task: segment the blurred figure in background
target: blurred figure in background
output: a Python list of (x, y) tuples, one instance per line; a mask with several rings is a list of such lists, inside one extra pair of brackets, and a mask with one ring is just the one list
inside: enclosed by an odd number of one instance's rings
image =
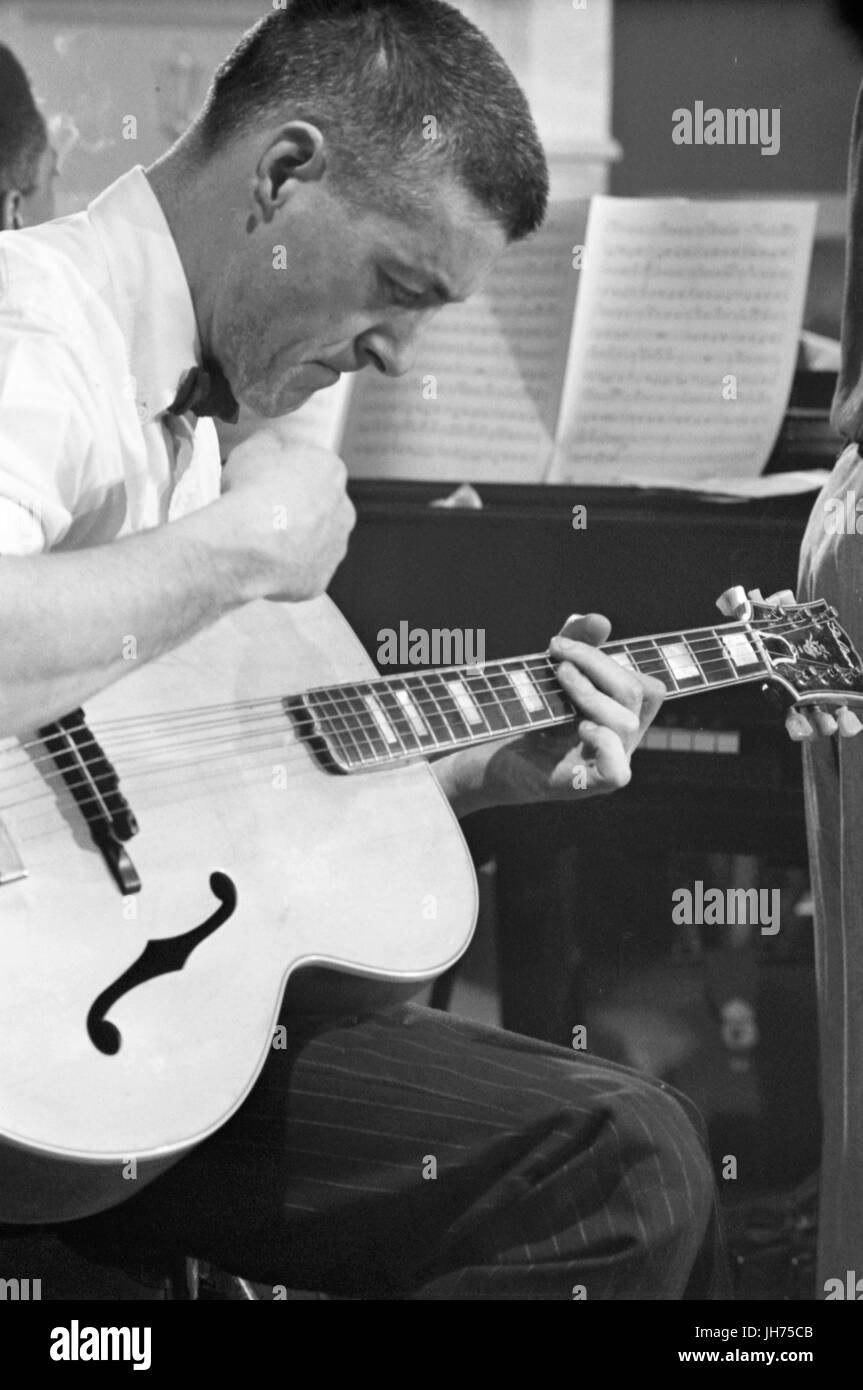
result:
[(16, 229), (50, 220), (54, 215), (54, 180), (57, 173), (56, 156), (50, 142), (45, 121), (37, 106), (26, 74), (11, 50), (0, 43), (0, 230)]

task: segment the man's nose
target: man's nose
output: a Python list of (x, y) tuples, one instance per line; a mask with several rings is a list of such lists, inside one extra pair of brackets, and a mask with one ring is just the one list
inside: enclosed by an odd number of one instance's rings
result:
[(357, 355), (362, 366), (371, 365), (377, 370), (390, 377), (400, 377), (410, 371), (415, 364), (421, 324), (414, 323), (396, 328), (374, 328), (361, 335), (357, 343)]

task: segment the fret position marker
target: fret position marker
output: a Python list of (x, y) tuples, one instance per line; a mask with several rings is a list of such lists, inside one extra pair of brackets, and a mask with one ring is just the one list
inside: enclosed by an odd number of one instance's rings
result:
[(517, 694), (524, 708), (528, 714), (536, 712), (545, 712), (545, 706), (527, 673), (521, 670), (505, 670), (504, 672)]
[(694, 679), (701, 679), (701, 672), (694, 660), (691, 652), (686, 642), (676, 642), (659, 644), (659, 648), (665, 659), (674, 678), (679, 681)]
[(399, 740), (390, 722), (375, 696), (371, 694), (365, 694), (363, 698), (366, 705), (372, 715), (379, 730), (388, 744), (397, 744)]
[(420, 737), (428, 737), (430, 732), (426, 723), (417, 709), (408, 691), (404, 688), (399, 688), (394, 691), (396, 698), (402, 706), (407, 717), (415, 733)]
[(456, 679), (447, 681), (445, 683), (461, 714), (469, 725), (484, 724), (482, 716), (469, 692), (461, 680)]
[(734, 632), (721, 635), (722, 644), (733, 664), (738, 667), (759, 663), (760, 659), (748, 638), (744, 632)]

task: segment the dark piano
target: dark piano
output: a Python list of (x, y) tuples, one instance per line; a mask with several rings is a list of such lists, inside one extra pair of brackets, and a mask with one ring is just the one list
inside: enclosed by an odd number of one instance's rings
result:
[[(732, 584), (770, 592), (795, 586), (800, 543), (815, 493), (727, 504), (693, 494), (604, 487), (483, 485), (481, 511), (430, 506), (453, 489), (440, 483), (356, 482), (350, 487), (359, 518), (348, 555), (330, 591), (374, 660), (381, 630), (403, 623), (426, 629), (484, 629), (487, 660), (541, 650), (570, 612), (601, 611), (611, 619), (615, 637), (628, 637), (723, 621), (714, 600)], [(465, 827), (477, 860), (495, 857), (503, 1015), (506, 1026), (567, 1043), (572, 1012), (572, 965), (595, 942), (623, 951), (668, 853), (746, 853), (780, 864), (806, 864), (799, 748), (784, 735), (782, 712), (754, 686), (675, 700), (663, 709), (646, 746), (634, 755), (632, 784), (614, 796), (577, 804), (498, 810), (471, 817)], [(767, 470), (831, 467), (839, 448), (825, 417), (830, 384), (798, 378), (796, 393)], [(575, 505), (587, 507), (586, 529), (572, 529)], [(668, 933), (668, 913), (653, 930)]]

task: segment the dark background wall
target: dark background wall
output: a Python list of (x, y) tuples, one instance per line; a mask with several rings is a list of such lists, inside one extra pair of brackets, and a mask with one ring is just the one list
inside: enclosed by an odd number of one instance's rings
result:
[[(617, 0), (614, 12), (614, 68), (613, 133), (623, 146), (624, 158), (613, 170), (611, 192), (620, 195), (672, 193), (719, 193), (839, 192), (844, 188), (849, 128), (857, 88), (863, 75), (863, 45), (840, 19), (840, 6), (831, 0)], [(692, 110), (697, 99), (711, 107), (780, 108), (780, 152), (763, 157), (758, 147), (674, 145), (671, 138), (673, 110), (682, 106)]]

